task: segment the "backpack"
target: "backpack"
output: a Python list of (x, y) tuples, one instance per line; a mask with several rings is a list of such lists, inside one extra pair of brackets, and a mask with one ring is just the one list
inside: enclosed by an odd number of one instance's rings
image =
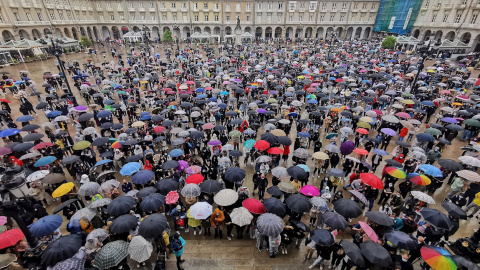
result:
[(170, 242), (172, 250), (175, 251), (180, 251), (183, 247), (181, 242), (180, 239), (174, 239)]

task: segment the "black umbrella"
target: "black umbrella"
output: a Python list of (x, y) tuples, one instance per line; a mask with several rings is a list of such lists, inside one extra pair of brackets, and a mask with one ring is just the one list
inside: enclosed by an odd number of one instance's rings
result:
[(81, 122), (88, 121), (92, 118), (93, 118), (93, 114), (89, 113), (84, 113), (78, 117), (77, 120)]
[(92, 146), (101, 146), (107, 144), (109, 142), (109, 138), (106, 137), (96, 138), (92, 143)]
[(204, 181), (199, 185), (201, 189), (202, 192), (212, 194), (210, 193), (215, 193), (221, 190), (222, 188), (222, 186), (218, 181), (214, 180), (207, 180), (205, 181)]
[(191, 131), (189, 137), (193, 139), (199, 139), (203, 138), (204, 134), (203, 132), (197, 131)]
[(283, 145), (288, 146), (292, 144), (292, 143), (291, 139), (286, 136), (279, 136), (278, 138), (277, 136), (278, 143), (279, 143)]
[(279, 143), (277, 136), (273, 135), (275, 134), (269, 133), (265, 133), (261, 135), (261, 139), (266, 141), (270, 143), (270, 145), (274, 145)]
[(22, 127), (21, 131), (27, 131), (25, 132), (33, 131), (39, 128), (40, 128), (40, 126), (35, 124), (29, 124), (27, 125), (23, 127)]
[[(126, 146), (138, 144), (138, 140), (134, 139), (129, 140), (125, 141), (123, 145), (128, 145)], [(134, 132), (137, 130), (135, 129), (136, 130), (131, 130)]]
[(159, 181), (158, 181), (155, 186), (159, 193), (160, 193), (166, 196), (170, 191), (174, 191), (178, 189), (179, 185), (179, 182), (173, 179), (163, 179)]
[(76, 155), (73, 155), (66, 157), (62, 159), (61, 163), (65, 165), (72, 164), (76, 162), (80, 159), (80, 157)]
[(130, 156), (126, 158), (126, 162), (136, 162), (144, 158), (143, 157), (142, 155), (133, 155), (131, 156)]
[(343, 198), (338, 200), (333, 203), (334, 207), (334, 211), (346, 218), (356, 218), (361, 215), (363, 211), (357, 202), (354, 201), (350, 199), (343, 199)]
[(156, 210), (160, 207), (165, 204), (165, 196), (155, 193), (150, 195), (149, 195), (144, 198), (143, 199), (140, 205), (140, 209), (145, 212), (152, 212)]
[(148, 196), (149, 195), (153, 194), (157, 192), (157, 189), (154, 187), (146, 187), (142, 189), (137, 193), (134, 195), (138, 198), (143, 198)]
[(452, 257), (455, 262), (456, 262), (457, 266), (462, 266), (469, 270), (479, 270), (480, 268), (478, 265), (462, 256), (458, 255), (453, 255)]
[(225, 179), (230, 182), (238, 182), (242, 180), (246, 177), (246, 174), (244, 170), (238, 167), (230, 167), (225, 173)]
[(437, 209), (432, 209), (427, 207), (423, 207), (420, 211), (420, 213), (426, 222), (427, 222), (438, 228), (440, 228), (450, 230), (453, 226), (453, 225), (448, 217)]
[(12, 148), (13, 151), (18, 152), (23, 152), (28, 150), (34, 147), (34, 144), (32, 143), (26, 142), (28, 143), (20, 143), (16, 145)]
[(460, 219), (467, 220), (467, 215), (466, 211), (465, 211), (455, 204), (451, 202), (447, 201), (445, 201), (441, 204), (445, 211), (446, 209), (448, 214), (458, 218)]
[(175, 160), (168, 160), (170, 161), (167, 161), (162, 165), (162, 169), (167, 170), (175, 168), (179, 166), (179, 162)]
[(322, 215), (323, 222), (331, 227), (331, 228), (336, 229), (342, 230), (345, 229), (348, 225), (348, 223), (345, 218), (341, 215), (337, 213), (331, 212), (326, 212), (326, 213)]
[(439, 137), (438, 142), (446, 145), (451, 145), (451, 142), (447, 140), (444, 138), (440, 138)]
[(98, 156), (106, 158), (111, 157), (113, 157), (114, 153), (113, 155), (113, 151), (107, 151), (103, 152)]
[(412, 147), (410, 144), (404, 141), (397, 141), (394, 143), (400, 146), (409, 148)]
[(437, 161), (439, 165), (445, 169), (446, 169), (453, 172), (459, 171), (464, 169), (463, 165), (456, 161), (451, 159), (441, 159)]
[(287, 208), (285, 204), (281, 201), (279, 199), (271, 197), (273, 198), (264, 199), (264, 205), (268, 213), (272, 213), (282, 218), (286, 216), (287, 212)]
[(296, 213), (303, 213), (308, 212), (311, 208), (312, 206), (308, 198), (300, 194), (292, 194), (287, 198), (286, 203), (287, 207), (292, 211)]
[(138, 223), (138, 219), (136, 216), (129, 214), (124, 214), (114, 219), (112, 223), (109, 228), (109, 232), (115, 234), (127, 233), (128, 232), (136, 227)]
[(38, 110), (46, 108), (48, 105), (48, 103), (44, 102), (40, 102), (36, 107), (36, 109), (40, 109)]
[(310, 232), (310, 230), (309, 226), (302, 222), (298, 220), (292, 220), (291, 222), (294, 227), (296, 227), (301, 230), (305, 232)]
[(62, 203), (54, 209), (53, 214), (55, 214), (59, 212), (64, 208), (77, 201), (79, 200), (75, 198), (74, 199), (70, 199)]
[(110, 129), (113, 125), (113, 123), (111, 122), (106, 122), (104, 123), (100, 126), (102, 130), (103, 129)]
[(345, 240), (341, 240), (340, 244), (342, 247), (345, 253), (348, 257), (356, 266), (363, 267), (365, 266), (365, 262), (362, 254), (358, 246), (355, 244), (349, 241)]
[(108, 214), (112, 215), (113, 216), (118, 216), (129, 213), (129, 211), (133, 208), (136, 203), (135, 199), (133, 197), (127, 196), (122, 196), (114, 199), (112, 201), (108, 206), (107, 209)]
[(233, 150), (229, 151), (229, 156), (239, 157), (243, 155), (243, 153), (241, 151), (237, 150)]
[(279, 188), (278, 186), (273, 186), (269, 187), (266, 191), (268, 191), (266, 192), (273, 196), (282, 196), (283, 194), (283, 193)]
[(317, 229), (310, 233), (310, 238), (316, 243), (320, 245), (329, 246), (333, 244), (334, 242), (334, 238), (332, 234), (328, 231), (324, 229)]
[(36, 141), (42, 139), (44, 136), (44, 134), (36, 133), (31, 133), (23, 137), (22, 141), (25, 142)]
[(392, 243), (394, 247), (402, 249), (410, 250), (414, 250), (418, 249), (418, 246), (417, 239), (408, 234), (405, 233), (400, 231), (389, 231), (384, 234), (386, 235), (385, 236), (386, 240)]
[(402, 167), (402, 164), (401, 163), (396, 161), (392, 159), (389, 159), (385, 160), (386, 163), (391, 166), (396, 167)]
[(139, 235), (140, 235), (147, 239), (159, 237), (168, 226), (168, 222), (165, 216), (161, 214), (152, 214), (147, 217), (140, 223), (139, 230)]
[(162, 126), (163, 126), (167, 127), (172, 125), (175, 123), (173, 121), (169, 120), (165, 120), (162, 122)]
[(390, 253), (383, 247), (379, 244), (371, 241), (367, 241), (360, 244), (360, 249), (365, 258), (373, 264), (382, 267), (387, 267), (391, 265), (392, 264), (392, 260), (390, 256)]
[(384, 213), (376, 211), (370, 211), (365, 214), (368, 219), (373, 222), (379, 225), (386, 226), (393, 226), (394, 224), (393, 219)]
[(227, 129), (225, 126), (221, 125), (216, 125), (214, 128), (214, 130), (218, 131), (222, 131)]
[(435, 139), (431, 134), (425, 133), (420, 133), (416, 135), (416, 137), (417, 141), (422, 142), (431, 142), (435, 141)]
[(70, 258), (76, 254), (82, 245), (82, 239), (80, 235), (76, 234), (71, 234), (63, 236), (50, 242), (46, 248), (43, 252), (41, 256), (41, 261), (42, 265), (49, 266), (53, 266), (59, 262), (63, 261)]
[(287, 171), (291, 177), (292, 177), (296, 179), (305, 179), (308, 177), (308, 173), (302, 168), (298, 166), (293, 166), (289, 168), (288, 167)]
[(120, 123), (115, 123), (117, 124), (113, 124), (113, 127), (112, 125), (111, 130), (116, 131), (118, 131), (124, 128), (124, 125)]

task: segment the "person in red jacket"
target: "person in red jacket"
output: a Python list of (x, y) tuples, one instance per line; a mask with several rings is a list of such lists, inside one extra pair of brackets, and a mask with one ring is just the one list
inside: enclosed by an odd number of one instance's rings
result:
[(403, 141), (404, 137), (407, 136), (408, 132), (408, 128), (404, 127), (400, 130), (398, 141)]

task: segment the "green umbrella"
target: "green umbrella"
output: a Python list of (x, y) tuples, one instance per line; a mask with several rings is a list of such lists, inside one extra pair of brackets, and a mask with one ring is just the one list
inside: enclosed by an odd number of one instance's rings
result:
[(267, 103), (275, 103), (278, 101), (274, 98), (269, 98), (267, 101)]
[(106, 104), (105, 109), (112, 111), (115, 111), (115, 108), (113, 108), (109, 105), (107, 105)]
[(122, 94), (126, 94), (126, 92), (124, 91), (117, 91), (117, 94), (120, 94), (118, 95)]
[(111, 242), (102, 247), (95, 257), (94, 266), (100, 269), (108, 269), (117, 266), (128, 254), (128, 248), (129, 244), (127, 242), (120, 240), (116, 240), (118, 241)]
[(106, 94), (110, 93), (110, 90), (106, 89), (104, 90), (101, 91), (101, 92)]
[(89, 147), (92, 144), (88, 141), (80, 141), (76, 143), (73, 147), (74, 150), (83, 150)]
[(241, 136), (241, 132), (237, 130), (234, 130), (230, 132), (229, 135), (231, 137), (239, 137)]
[(480, 127), (480, 121), (479, 121), (475, 119), (468, 119), (464, 121), (465, 125), (475, 126), (476, 127)]
[(408, 93), (403, 93), (403, 96), (408, 97), (412, 96), (412, 94)]
[(434, 128), (429, 128), (427, 129), (423, 132), (431, 135), (434, 136), (438, 136), (442, 134), (443, 133), (439, 130)]

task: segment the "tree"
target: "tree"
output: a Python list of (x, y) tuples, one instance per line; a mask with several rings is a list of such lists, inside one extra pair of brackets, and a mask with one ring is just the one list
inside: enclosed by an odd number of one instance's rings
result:
[(163, 34), (163, 41), (167, 42), (171, 42), (174, 41), (172, 36), (172, 32), (170, 30), (166, 30)]
[(86, 36), (83, 36), (81, 37), (79, 42), (82, 47), (87, 48), (91, 46), (92, 45), (92, 41)]
[(382, 47), (388, 49), (393, 49), (395, 45), (396, 41), (396, 38), (392, 36), (388, 36), (383, 40), (382, 45)]

